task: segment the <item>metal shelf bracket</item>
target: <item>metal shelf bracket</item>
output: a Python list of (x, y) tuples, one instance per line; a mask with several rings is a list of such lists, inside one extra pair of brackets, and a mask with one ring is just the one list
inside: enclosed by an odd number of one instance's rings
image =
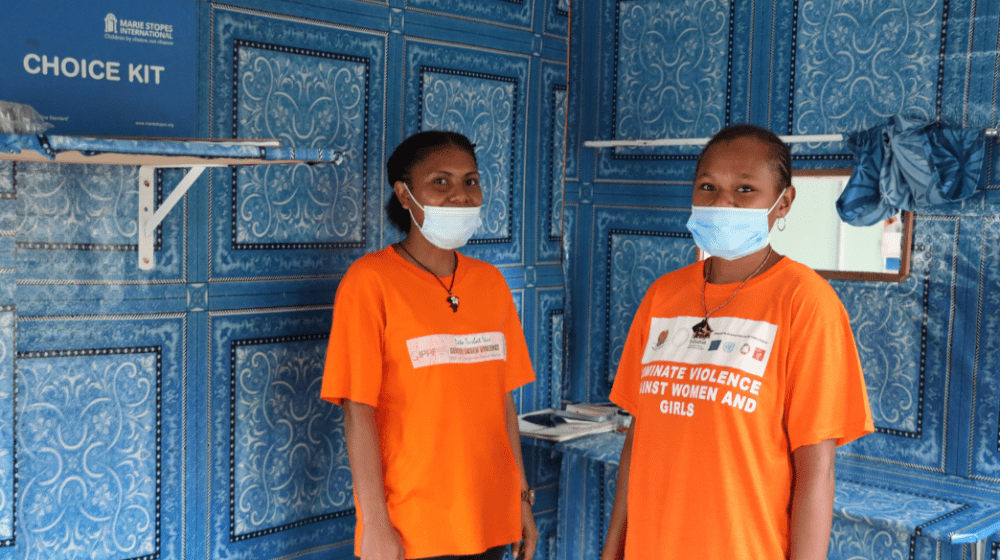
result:
[[(225, 165), (213, 164), (202, 164), (198, 165), (142, 165), (139, 169), (138, 202), (138, 267), (142, 270), (152, 270), (155, 266), (155, 250), (156, 229), (173, 208), (183, 197), (207, 167), (221, 167)], [(187, 168), (187, 172), (160, 207), (156, 209), (156, 190), (155, 171), (159, 168)]]

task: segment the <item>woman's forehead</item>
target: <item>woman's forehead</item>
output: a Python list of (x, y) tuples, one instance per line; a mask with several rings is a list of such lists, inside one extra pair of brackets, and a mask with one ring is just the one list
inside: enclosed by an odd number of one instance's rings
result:
[(425, 155), (420, 161), (415, 162), (414, 166), (414, 170), (419, 170), (423, 172), (445, 171), (453, 174), (459, 172), (463, 174), (477, 171), (475, 161), (469, 153), (461, 148), (451, 145), (447, 145), (434, 150)]
[(729, 168), (742, 170), (745, 174), (762, 167), (771, 168), (773, 163), (773, 157), (766, 144), (751, 138), (739, 138), (733, 140), (720, 142), (710, 147), (701, 159), (698, 171), (703, 172), (710, 168)]

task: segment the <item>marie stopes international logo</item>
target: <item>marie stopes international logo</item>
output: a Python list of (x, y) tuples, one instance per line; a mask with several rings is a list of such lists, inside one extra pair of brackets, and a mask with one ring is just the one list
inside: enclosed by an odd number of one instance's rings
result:
[(108, 13), (104, 18), (104, 37), (107, 39), (168, 45), (173, 45), (173, 25), (155, 22), (119, 18), (112, 13)]

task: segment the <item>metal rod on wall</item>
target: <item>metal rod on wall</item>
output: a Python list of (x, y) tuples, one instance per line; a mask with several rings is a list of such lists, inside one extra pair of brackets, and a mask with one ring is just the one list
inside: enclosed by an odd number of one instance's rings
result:
[[(583, 146), (592, 148), (623, 147), (683, 146), (704, 145), (708, 143), (711, 138), (705, 137), (703, 138), (675, 138), (653, 139), (621, 140), (593, 141), (585, 141)], [(806, 143), (841, 142), (845, 139), (843, 134), (818, 134), (816, 135), (798, 135), (778, 136), (781, 140), (787, 143)], [(991, 127), (984, 129), (983, 134), (987, 137), (1000, 137), (1000, 127)]]
[[(630, 140), (588, 141), (583, 142), (585, 146), (594, 148), (617, 147), (675, 146), (704, 145), (708, 143), (711, 138), (670, 138), (664, 139)], [(779, 136), (786, 143), (842, 142), (845, 137), (841, 134), (827, 134), (823, 135), (809, 135)]]

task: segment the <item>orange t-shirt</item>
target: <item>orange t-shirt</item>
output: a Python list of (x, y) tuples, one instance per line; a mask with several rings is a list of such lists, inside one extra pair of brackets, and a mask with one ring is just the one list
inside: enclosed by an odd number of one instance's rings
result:
[[(476, 554), (494, 546), (520, 541), (520, 478), (506, 429), (506, 393), (535, 379), (521, 326), (509, 288), (498, 270), (485, 262), (459, 255), (453, 293), (461, 299), (457, 313), (446, 303), (447, 293), (430, 273), (404, 260), (392, 247), (366, 255), (352, 265), (338, 287), (320, 397), (342, 405), (344, 399), (374, 406), (382, 453), (387, 506), (392, 524), (400, 533), (407, 558)], [(354, 553), (359, 555), (364, 522), (358, 508)]]
[[(704, 318), (702, 294), (704, 264), (700, 262), (659, 278), (649, 289), (633, 320), (610, 397), (636, 417), (629, 477), (625, 558), (640, 560), (691, 558), (778, 559), (787, 557), (793, 468), (791, 454), (796, 448), (834, 438), (839, 446), (874, 430), (863, 376), (847, 313), (829, 284), (806, 266), (785, 258), (750, 281), (708, 321), (713, 331), (708, 338), (694, 338), (692, 328)], [(725, 301), (739, 284), (706, 285), (706, 303), (709, 310)]]

